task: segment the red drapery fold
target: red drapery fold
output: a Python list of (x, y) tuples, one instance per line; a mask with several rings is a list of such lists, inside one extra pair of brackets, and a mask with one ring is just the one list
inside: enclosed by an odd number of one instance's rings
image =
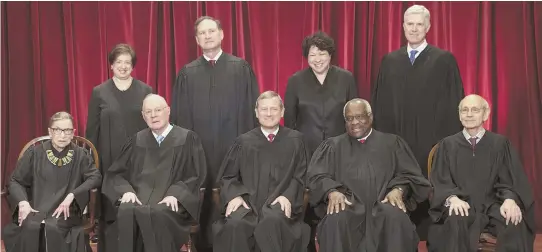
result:
[[(110, 77), (107, 53), (116, 43), (128, 43), (134, 46), (138, 59), (133, 75), (152, 86), (156, 92), (170, 99), (175, 76), (182, 66), (202, 54), (195, 42), (193, 22), (201, 15), (211, 15), (221, 20), (225, 36), (222, 49), (247, 60), (253, 67), (262, 90), (274, 90), (284, 95), (287, 79), (295, 72), (308, 66), (301, 53), (301, 43), (304, 37), (320, 29), (328, 33), (335, 39), (337, 49), (332, 62), (353, 72), (358, 83), (360, 97), (369, 99), (371, 86), (377, 75), (382, 56), (405, 43), (402, 27), (403, 13), (413, 2), (2, 2), (1, 97), (2, 113), (1, 166), (3, 186), (14, 167), (20, 150), (28, 140), (46, 133), (47, 120), (55, 111), (66, 110), (75, 117), (77, 132), (81, 136), (85, 130), (88, 103), (92, 88)], [(542, 157), (539, 153), (542, 148), (542, 21), (542, 3), (534, 2), (422, 2), (431, 12), (431, 27), (427, 39), (429, 43), (453, 52), (457, 59), (467, 94), (477, 93), (485, 97), (492, 107), (491, 120), (485, 125), (491, 130), (508, 136), (521, 154), (524, 166), (534, 188), (537, 207), (538, 227), (542, 229)], [(4, 211), (2, 221), (9, 214)]]

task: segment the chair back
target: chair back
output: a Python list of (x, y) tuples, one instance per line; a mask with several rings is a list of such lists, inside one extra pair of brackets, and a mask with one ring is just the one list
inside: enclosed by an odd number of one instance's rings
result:
[(427, 172), (429, 178), (432, 169), (432, 165), (434, 157), (435, 154), (439, 144), (438, 143), (434, 145), (431, 150), (428, 157), (428, 163), (427, 161), (428, 166), (427, 167)]
[[(85, 207), (84, 213), (89, 212), (89, 216), (84, 215), (84, 230), (88, 233), (94, 229), (95, 221), (95, 210), (97, 198), (98, 196), (97, 189), (92, 189), (90, 192), (90, 200), (88, 206)], [(83, 148), (87, 150), (94, 159), (95, 167), (99, 170), (100, 161), (98, 153), (94, 145), (87, 139), (83, 137), (79, 136), (73, 136), (72, 143)], [(18, 159), (21, 159), (24, 154), (30, 147), (39, 145), (49, 140), (51, 140), (51, 136), (42, 136), (33, 139), (26, 144), (21, 151), (19, 155)]]

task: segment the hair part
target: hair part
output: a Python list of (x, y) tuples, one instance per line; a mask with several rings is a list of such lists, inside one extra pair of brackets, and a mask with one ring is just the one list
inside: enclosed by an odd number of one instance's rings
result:
[(312, 46), (316, 46), (319, 50), (323, 51), (327, 51), (332, 57), (334, 54), (336, 49), (335, 44), (333, 38), (332, 38), (324, 32), (320, 31), (317, 32), (304, 38), (303, 42), (302, 43), (302, 48), (303, 56), (308, 59), (309, 52)]
[(136, 65), (137, 59), (135, 51), (130, 45), (126, 44), (117, 44), (111, 51), (108, 55), (108, 60), (110, 65), (113, 65), (117, 59), (120, 55), (127, 54), (131, 56), (131, 64), (133, 69)]
[(49, 123), (49, 127), (53, 127), (51, 126), (55, 123), (54, 122), (62, 120), (70, 120), (73, 125), (74, 123), (72, 115), (67, 112), (63, 111), (59, 111), (61, 112), (57, 112), (51, 116)]
[(424, 16), (425, 25), (427, 28), (430, 24), (430, 13), (428, 9), (422, 5), (413, 5), (406, 10), (404, 14), (404, 20), (406, 20), (406, 17), (412, 14), (420, 14)]
[(279, 94), (274, 91), (268, 90), (270, 91), (266, 91), (260, 94), (256, 101), (255, 106), (256, 110), (257, 109), (259, 104), (258, 104), (260, 100), (275, 98), (276, 98), (279, 100), (281, 109), (282, 108), (284, 108), (283, 100), (282, 99)]
[(221, 22), (217, 19), (214, 18), (210, 16), (201, 16), (195, 21), (194, 26), (194, 30), (197, 37), (198, 33), (198, 27), (201, 22), (205, 20), (209, 20), (214, 21), (217, 25), (218, 30), (222, 30)]
[(346, 110), (349, 105), (353, 103), (360, 103), (364, 105), (364, 109), (366, 113), (367, 112), (368, 115), (372, 115), (372, 109), (370, 104), (367, 100), (360, 98), (355, 98), (347, 102), (346, 103), (343, 108), (343, 118), (347, 119), (346, 118)]

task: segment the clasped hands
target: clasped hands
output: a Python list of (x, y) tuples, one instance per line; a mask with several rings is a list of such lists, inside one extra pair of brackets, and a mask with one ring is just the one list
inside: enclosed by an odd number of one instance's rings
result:
[[(521, 210), (515, 201), (511, 199), (506, 199), (503, 203), (500, 208), (500, 213), (503, 218), (505, 218), (506, 224), (507, 226), (509, 223), (517, 225), (522, 221), (522, 214)], [(470, 205), (466, 202), (460, 199), (456, 196), (452, 196), (449, 200), (450, 205), (449, 208), (449, 217), (455, 212), (455, 215), (468, 216), (469, 208), (470, 210)]]
[[(177, 212), (179, 211), (179, 206), (177, 198), (173, 196), (166, 196), (163, 200), (157, 203), (158, 204), (166, 204), (168, 208), (169, 207), (170, 207), (172, 211)], [(125, 193), (124, 193), (121, 199), (121, 203), (128, 203), (126, 202), (136, 203), (140, 205), (142, 205), (142, 204), (135, 194), (136, 193), (131, 192), (127, 192)]]
[[(247, 209), (250, 209), (247, 204), (241, 196), (237, 196), (228, 203), (226, 210), (225, 217), (227, 217), (232, 214), (231, 213), (236, 211), (240, 206), (242, 206)], [(291, 218), (291, 204), (289, 200), (285, 197), (283, 196), (279, 196), (270, 204), (275, 206), (278, 202), (279, 203), (281, 207), (281, 209), (285, 214), (287, 218)]]
[[(68, 217), (70, 217), (70, 213), (69, 208), (74, 199), (74, 195), (73, 193), (69, 193), (63, 201), (61, 202), (52, 215), (55, 218), (59, 218), (61, 214), (62, 215), (64, 216), (64, 220), (67, 220)], [(35, 213), (39, 212), (31, 207), (29, 202), (27, 201), (22, 201), (18, 203), (19, 207), (18, 218), (19, 226), (21, 226), (23, 222), (31, 212)]]

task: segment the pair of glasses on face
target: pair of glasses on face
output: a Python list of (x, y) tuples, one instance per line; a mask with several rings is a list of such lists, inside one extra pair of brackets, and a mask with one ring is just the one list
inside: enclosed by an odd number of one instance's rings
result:
[(143, 111), (144, 115), (147, 116), (151, 116), (153, 111), (155, 115), (161, 114), (164, 110), (167, 107), (162, 107), (160, 108), (156, 108), (153, 110), (147, 110)]
[(473, 107), (469, 109), (468, 107), (465, 107), (459, 110), (461, 114), (468, 114), (469, 111), (474, 114), (478, 114), (482, 112), (484, 109), (485, 111), (485, 107), (480, 108), (476, 107)]
[(345, 116), (345, 120), (350, 123), (354, 121), (355, 120), (362, 122), (368, 121), (370, 117), (370, 114), (362, 114), (364, 115), (347, 116)]
[(49, 128), (52, 130), (53, 134), (57, 135), (61, 135), (63, 133), (66, 135), (72, 135), (75, 131), (75, 129), (69, 128), (65, 129), (57, 128)]

